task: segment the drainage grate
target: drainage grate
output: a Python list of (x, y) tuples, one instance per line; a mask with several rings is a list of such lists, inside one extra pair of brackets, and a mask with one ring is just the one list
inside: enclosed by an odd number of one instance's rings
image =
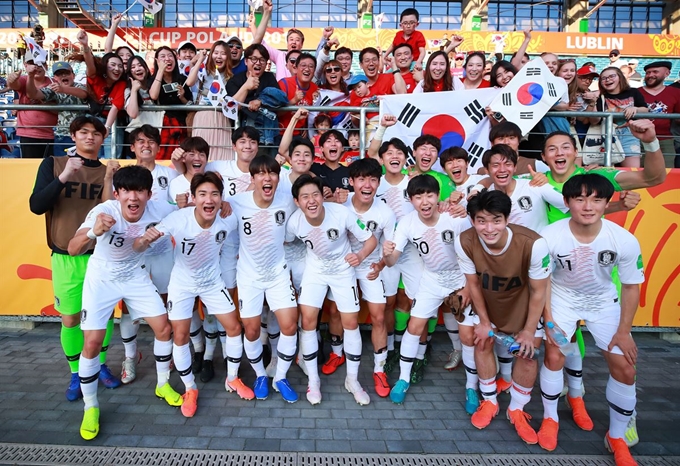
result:
[(42, 465), (47, 464), (52, 465), (67, 464), (71, 465), (90, 464), (105, 464), (114, 451), (114, 448), (79, 447), (43, 445), (0, 444), (0, 459), (3, 463), (29, 465)]
[(203, 466), (239, 466), (243, 465), (274, 466), (295, 466), (297, 455), (293, 453), (256, 453), (215, 451), (215, 452), (196, 450), (183, 450), (128, 448), (117, 448), (107, 464), (114, 465), (157, 466), (165, 466), (169, 465), (184, 466), (198, 465)]
[(298, 466), (354, 466), (358, 465), (365, 466), (484, 466), (485, 462), (480, 455), (425, 455), (403, 454), (331, 454), (309, 453), (299, 453), (298, 460)]

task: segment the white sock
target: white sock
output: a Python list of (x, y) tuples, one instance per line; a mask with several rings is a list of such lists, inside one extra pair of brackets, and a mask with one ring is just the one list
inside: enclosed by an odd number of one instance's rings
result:
[(449, 312), (443, 312), (443, 318), (446, 330), (451, 341), (454, 350), (461, 351), (462, 349), (462, 345), (460, 339), (458, 326), (458, 322), (453, 314)]
[(573, 398), (582, 397), (582, 370), (583, 364), (580, 352), (577, 354), (565, 357), (564, 367), (567, 377), (567, 381), (569, 392), (569, 397)]
[(123, 344), (126, 358), (137, 358), (137, 342), (136, 340), (139, 327), (139, 323), (133, 321), (130, 315), (123, 313), (121, 316), (119, 325), (121, 337)]
[(419, 340), (420, 336), (410, 334), (407, 329), (404, 333), (401, 344), (400, 355), (400, 379), (410, 383), (410, 378), (412, 366), (418, 352), (420, 344)]
[(540, 385), (541, 393), (544, 409), (544, 419), (549, 418), (559, 422), (558, 411), (557, 413), (559, 397), (561, 394), (564, 384), (562, 371), (552, 371), (543, 365), (540, 370)]
[(474, 346), (462, 345), (462, 359), (465, 370), (466, 378), (466, 389), (472, 389), (477, 390), (479, 382), (479, 378), (477, 373), (475, 360), (474, 357)]
[(93, 407), (99, 407), (97, 396), (98, 381), (101, 365), (99, 359), (99, 355), (97, 355), (92, 359), (85, 358), (81, 353), (79, 361), (79, 370), (78, 374), (80, 379), (80, 384), (83, 395), (83, 399), (85, 404), (84, 409), (85, 411)]
[(387, 351), (383, 349), (382, 351), (375, 353), (374, 351), (374, 371), (372, 372), (377, 373), (384, 372), (384, 365), (386, 361), (387, 357)]
[(425, 342), (419, 341), (419, 345), (417, 350), (416, 359), (422, 360), (424, 359), (427, 348), (427, 341)]
[(359, 368), (362, 350), (362, 340), (359, 328), (353, 329), (355, 330), (344, 329), (345, 351), (347, 368), (347, 376), (356, 379), (358, 375)]
[(387, 335), (387, 347), (388, 351), (394, 351), (394, 347), (395, 337), (394, 332), (388, 332)]
[(205, 336), (205, 350), (203, 358), (205, 360), (212, 360), (214, 356), (214, 352), (216, 348), (217, 342), (219, 335), (217, 325), (217, 319), (212, 315), (206, 315), (202, 325)]
[(342, 356), (343, 351), (344, 347), (344, 343), (342, 335), (337, 335), (331, 334), (331, 348), (332, 352), (338, 356)]
[(196, 387), (191, 365), (191, 354), (188, 342), (187, 344), (180, 346), (173, 344), (173, 351), (172, 351), (174, 363), (179, 375), (185, 386), (186, 390), (195, 389)]
[(277, 351), (278, 361), (276, 368), (276, 374), (273, 381), (276, 381), (287, 378), (287, 373), (290, 367), (291, 363), (295, 356), (297, 341), (297, 335), (290, 335), (290, 336), (282, 334), (279, 339), (278, 347)]
[(172, 340), (165, 341), (161, 341), (157, 339), (154, 339), (154, 347), (153, 349), (156, 362), (157, 380), (157, 386), (159, 388), (168, 383), (170, 374), (170, 362), (172, 358), (173, 344)]
[(271, 349), (272, 359), (277, 357), (277, 352), (278, 344), (280, 336), (280, 327), (278, 321), (276, 317), (275, 312), (271, 311), (268, 314), (267, 322), (268, 326), (268, 336), (270, 348)]
[(266, 373), (262, 358), (263, 358), (263, 347), (260, 339), (256, 339), (255, 341), (251, 341), (246, 338), (244, 340), (244, 347), (246, 354), (253, 369), (255, 371), (256, 377), (266, 377)]
[(202, 332), (202, 322), (198, 313), (199, 312), (195, 310), (192, 315), (190, 326), (190, 339), (194, 349), (194, 352), (204, 352), (204, 342)]
[(497, 399), (497, 391), (496, 378), (495, 377), (488, 379), (483, 379), (479, 378), (479, 386), (480, 392), (484, 400), (492, 401), (494, 404), (498, 404)]
[(610, 376), (606, 388), (606, 398), (609, 405), (610, 418), (609, 435), (612, 439), (623, 438), (630, 418), (634, 411), (636, 406), (636, 391), (635, 384), (627, 385), (615, 380), (612, 376)]
[(309, 383), (319, 383), (320, 381), (317, 364), (318, 342), (316, 332), (316, 330), (301, 330), (300, 335), (300, 348), (304, 362), (308, 373)]
[(240, 335), (234, 337), (226, 336), (227, 372), (227, 381), (234, 381), (238, 376), (238, 372), (242, 358), (243, 348), (243, 343)]
[(508, 354), (507, 348), (501, 345), (497, 342), (495, 342), (495, 349), (497, 356), (499, 364), (501, 377), (507, 382), (512, 382), (512, 367), (513, 359), (512, 355)]
[(512, 411), (517, 409), (522, 410), (526, 404), (528, 404), (531, 398), (531, 392), (533, 388), (524, 387), (519, 385), (513, 381), (510, 393), (511, 395), (511, 400), (508, 409)]

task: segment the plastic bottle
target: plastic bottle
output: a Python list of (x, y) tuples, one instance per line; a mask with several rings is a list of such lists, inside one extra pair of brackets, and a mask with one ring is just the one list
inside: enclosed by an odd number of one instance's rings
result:
[(547, 322), (545, 326), (547, 334), (549, 335), (559, 348), (562, 353), (566, 356), (571, 356), (575, 354), (579, 351), (577, 345), (570, 342), (563, 330), (555, 326), (553, 322)]
[(277, 116), (276, 115), (276, 114), (265, 108), (261, 107), (258, 110), (258, 112), (267, 118), (271, 120), (275, 120)]
[[(489, 337), (492, 337), (504, 347), (507, 348), (508, 353), (516, 357), (523, 357), (518, 354), (522, 345), (518, 344), (512, 336), (499, 332), (489, 331)], [(534, 353), (531, 359), (537, 359), (541, 351), (537, 348), (534, 348)]]

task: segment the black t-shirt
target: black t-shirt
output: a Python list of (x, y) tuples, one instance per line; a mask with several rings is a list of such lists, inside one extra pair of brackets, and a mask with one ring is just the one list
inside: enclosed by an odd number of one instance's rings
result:
[[(170, 83), (166, 81), (161, 77), (162, 82), (158, 100), (158, 105), (185, 105), (179, 98), (178, 92), (167, 92), (164, 88), (165, 85)], [(193, 96), (190, 88), (185, 84), (186, 78), (180, 75), (177, 80), (172, 80), (183, 86), (184, 92), (184, 97), (188, 103), (193, 101)], [(165, 114), (169, 117), (176, 118), (181, 122), (185, 122), (186, 116), (187, 113), (182, 111), (166, 111)]]
[[(249, 103), (254, 100), (257, 100), (263, 89), (270, 87), (273, 87), (279, 89), (278, 83), (274, 74), (270, 72), (264, 72), (259, 79), (259, 85), (257, 89), (249, 91), (243, 103)], [(234, 96), (246, 82), (248, 78), (246, 72), (241, 73), (237, 74), (227, 81), (226, 86), (226, 91), (229, 96)]]
[(647, 108), (646, 102), (643, 96), (637, 88), (630, 88), (629, 89), (618, 94), (613, 94), (603, 93), (605, 106), (603, 110), (603, 101), (602, 97), (597, 100), (597, 111), (602, 112), (602, 111), (623, 112), (626, 108), (635, 107)]
[(341, 188), (354, 191), (349, 182), (349, 168), (341, 165), (334, 170), (330, 168), (325, 164), (314, 163), (312, 166), (310, 171), (322, 180), (324, 186), (328, 186), (334, 193), (337, 188)]

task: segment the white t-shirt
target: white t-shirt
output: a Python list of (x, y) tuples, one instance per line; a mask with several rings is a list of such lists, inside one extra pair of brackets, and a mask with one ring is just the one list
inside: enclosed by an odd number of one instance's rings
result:
[(147, 228), (153, 226), (171, 212), (172, 206), (162, 202), (148, 202), (142, 216), (139, 221), (132, 223), (128, 222), (123, 216), (119, 200), (109, 200), (94, 207), (89, 213), (79, 229), (87, 228), (92, 229), (95, 224), (97, 216), (101, 213), (107, 214), (115, 218), (115, 223), (110, 230), (97, 238), (96, 245), (88, 266), (90, 273), (96, 272), (97, 276), (104, 280), (128, 281), (135, 278), (135, 273), (142, 271), (141, 266), (143, 262), (144, 254), (136, 253), (133, 249), (134, 240), (143, 235)]
[(641, 252), (639, 242), (630, 232), (608, 220), (602, 220), (602, 227), (596, 238), (589, 244), (578, 243), (570, 228), (570, 219), (562, 219), (544, 228), (541, 232), (547, 243), (554, 267), (552, 278), (552, 295), (578, 311), (595, 311), (606, 307), (619, 297), (612, 276), (613, 267), (618, 266), (618, 274), (622, 284), (639, 284), (645, 281)]
[(488, 177), (488, 175), (470, 174), (465, 182), (459, 185), (456, 185), (456, 191), (463, 193), (467, 197), (470, 193), (472, 188), (481, 180)]
[(324, 218), (320, 226), (316, 227), (308, 223), (302, 210), (296, 210), (288, 221), (286, 241), (290, 242), (296, 237), (302, 240), (307, 248), (305, 273), (316, 273), (330, 275), (339, 274), (349, 269), (350, 265), (345, 261), (345, 257), (352, 252), (349, 241), (348, 232), (352, 233), (359, 242), (366, 242), (372, 234), (359, 219), (344, 206), (333, 203), (324, 203)]
[[(164, 165), (155, 164), (154, 170), (151, 172), (153, 177), (152, 196), (152, 201), (167, 200), (169, 195), (170, 183), (179, 176), (178, 172), (172, 168)], [(172, 201), (175, 203), (173, 197)]]
[[(394, 233), (396, 221), (394, 214), (386, 204), (375, 199), (369, 209), (363, 213), (358, 213), (352, 203), (355, 193), (350, 193), (347, 200), (344, 205), (346, 207), (363, 222), (367, 230), (371, 232), (375, 236), (380, 246), (385, 240), (392, 241)], [(357, 273), (369, 273), (371, 264), (379, 262), (381, 258), (381, 247), (377, 246), (373, 251), (357, 268)], [(358, 240), (351, 232), (349, 236), (352, 252), (357, 253), (361, 250), (363, 243)]]
[(425, 265), (425, 273), (434, 275), (438, 284), (443, 287), (453, 289), (461, 288), (465, 283), (465, 279), (460, 270), (454, 247), (454, 240), (464, 231), (471, 227), (468, 217), (462, 218), (452, 217), (447, 214), (440, 214), (436, 225), (432, 226), (425, 225), (420, 219), (417, 211), (414, 211), (401, 220), (397, 226), (394, 237), (395, 250), (403, 252), (409, 242), (414, 245)]
[[(511, 196), (512, 206), (510, 215), (508, 219), (509, 223), (517, 224), (530, 229), (536, 232), (540, 232), (548, 223), (547, 209), (546, 202), (563, 212), (567, 212), (569, 209), (564, 203), (563, 195), (552, 186), (548, 184), (538, 187), (529, 186), (530, 180), (517, 178), (515, 188)], [(496, 189), (493, 183), (490, 187), (491, 190)]]
[(180, 175), (170, 181), (170, 184), (167, 192), (168, 194), (168, 202), (176, 205), (176, 196), (179, 194), (188, 194), (188, 201), (190, 204), (193, 203), (193, 197), (190, 191), (190, 182), (185, 175)]
[(236, 220), (233, 215), (223, 219), (218, 215), (212, 225), (207, 229), (201, 228), (195, 217), (195, 207), (191, 206), (172, 213), (163, 219), (156, 227), (161, 232), (174, 238), (175, 242), (175, 260), (170, 282), (176, 285), (193, 290), (212, 286), (216, 283), (222, 283), (220, 264), (220, 252), (228, 234), (237, 228)]
[(277, 189), (272, 204), (264, 209), (257, 206), (254, 200), (254, 192), (250, 191), (238, 194), (229, 199), (233, 210), (232, 216), (238, 221), (239, 249), (239, 256), (237, 264), (237, 270), (238, 274), (253, 280), (264, 281), (271, 281), (283, 273), (287, 273), (286, 262), (283, 246), (286, 234), (286, 223), (296, 208), (291, 194)]
[(206, 167), (206, 171), (212, 171), (217, 172), (222, 176), (224, 184), (224, 192), (223, 196), (225, 199), (238, 193), (245, 192), (252, 182), (252, 178), (249, 172), (243, 172), (238, 168), (236, 160), (230, 160), (228, 161), (222, 160), (209, 162)]
[(407, 193), (407, 186), (410, 178), (404, 174), (404, 178), (397, 185), (393, 185), (388, 182), (384, 176), (381, 178), (379, 186), (376, 192), (375, 198), (383, 202), (391, 209), (395, 216), (397, 221), (399, 221), (406, 215), (414, 211), (414, 209)]
[(280, 191), (284, 191), (288, 193), (288, 194), (292, 196), (292, 186), (293, 182), (290, 177), (293, 173), (292, 169), (282, 166), (281, 171), (279, 177), (279, 184), (277, 188), (277, 192)]

